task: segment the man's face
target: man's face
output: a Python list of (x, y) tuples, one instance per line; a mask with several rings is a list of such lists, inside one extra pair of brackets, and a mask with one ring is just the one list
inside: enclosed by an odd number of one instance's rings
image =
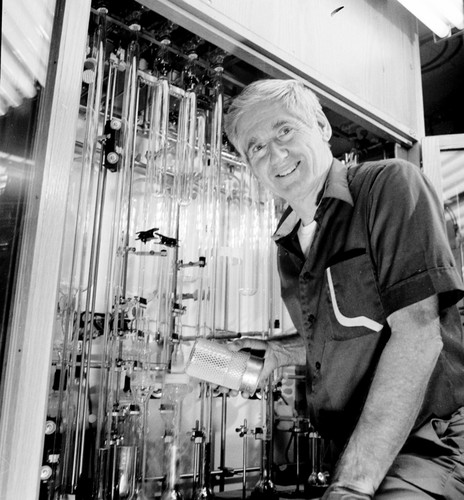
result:
[(332, 131), (324, 115), (317, 118), (319, 122), (305, 123), (303, 118), (288, 110), (280, 102), (270, 103), (256, 104), (248, 109), (238, 122), (239, 139), (242, 150), (254, 175), (269, 189), (275, 194), (287, 200), (291, 205), (303, 201), (309, 196), (314, 196), (316, 187), (320, 186), (322, 177), (326, 175), (332, 161), (332, 157), (328, 143)]

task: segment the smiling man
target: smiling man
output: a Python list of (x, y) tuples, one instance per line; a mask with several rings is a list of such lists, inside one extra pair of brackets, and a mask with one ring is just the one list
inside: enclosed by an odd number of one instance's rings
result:
[(321, 110), (316, 116), (305, 118), (288, 109), (279, 101), (264, 107), (260, 104), (254, 105), (238, 119), (237, 126), (242, 139), (240, 146), (253, 172), (263, 184), (273, 192), (285, 199), (291, 198), (295, 210), (306, 215), (303, 222), (312, 220), (311, 200), (315, 200), (318, 192), (322, 186), (332, 161), (332, 156), (327, 146), (331, 133), (331, 127)]
[(348, 168), (332, 157), (330, 146), (331, 128), (315, 95), (299, 82), (291, 80), (261, 80), (250, 85), (232, 102), (226, 117), (226, 130), (230, 139), (258, 179), (275, 194), (285, 199), (289, 204), (273, 237), (277, 244), (282, 296), (298, 332), (294, 335), (269, 340), (244, 339), (231, 343), (231, 349), (253, 348), (266, 350), (263, 380), (278, 366), (305, 364), (307, 375), (307, 399), (312, 424), (341, 451), (324, 500), (357, 499), (464, 499), (464, 351), (460, 317), (456, 305), (464, 294), (460, 275), (455, 266), (445, 233), (441, 207), (433, 189), (417, 167), (401, 160), (389, 160), (361, 164)]

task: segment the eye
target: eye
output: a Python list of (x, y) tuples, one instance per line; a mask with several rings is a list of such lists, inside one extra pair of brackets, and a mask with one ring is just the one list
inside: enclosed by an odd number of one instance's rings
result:
[(279, 130), (278, 137), (280, 139), (285, 139), (289, 137), (292, 133), (293, 132), (293, 128), (291, 126), (287, 125), (285, 125)]
[(259, 157), (262, 153), (266, 145), (265, 143), (257, 143), (253, 145), (252, 145), (249, 150), (249, 156), (252, 157)]

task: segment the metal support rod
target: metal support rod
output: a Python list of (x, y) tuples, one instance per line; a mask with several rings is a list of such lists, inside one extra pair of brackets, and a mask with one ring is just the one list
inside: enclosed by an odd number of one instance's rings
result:
[(246, 476), (247, 468), (248, 436), (247, 419), (244, 419), (243, 432), (243, 463), (242, 486), (242, 500), (246, 500)]
[[(100, 233), (98, 224), (100, 220), (99, 213), (102, 201), (101, 164), (101, 159), (98, 167), (94, 166), (97, 148), (97, 134), (99, 123), (99, 111), (102, 92), (106, 36), (105, 31), (106, 9), (99, 9), (99, 26), (94, 35), (90, 53), (94, 78), (90, 84), (86, 112), (87, 119), (82, 160), (83, 172), (79, 195), (79, 204), (83, 213), (83, 225), (86, 236), (80, 241), (79, 250), (73, 256), (73, 270), (80, 256), (85, 256), (90, 252), (89, 265), (87, 273), (82, 266), (79, 273), (79, 288), (85, 288), (84, 283), (87, 277), (87, 290), (85, 304), (82, 311), (82, 301), (80, 293), (78, 300), (77, 317), (84, 312), (83, 340), (79, 345), (79, 322), (72, 317), (73, 324), (69, 325), (70, 331), (74, 331), (73, 348), (72, 357), (75, 364), (79, 356), (78, 352), (80, 347), (80, 357), (81, 365), (77, 376), (75, 370), (71, 370), (73, 380), (78, 381), (75, 414), (72, 410), (72, 406), (68, 406), (68, 425), (72, 426), (74, 434), (71, 441), (67, 441), (66, 445), (64, 462), (71, 464), (71, 490), (75, 488), (82, 472), (88, 409), (88, 376), (92, 338), (91, 326), (93, 322), (93, 314), (91, 310), (95, 302), (95, 288), (97, 283), (99, 239)], [(89, 194), (93, 189), (96, 179), (97, 184), (95, 201)], [(90, 240), (90, 251), (87, 246), (88, 233), (91, 233)], [(90, 223), (93, 210), (93, 228)], [(68, 390), (73, 391), (73, 383)], [(72, 444), (72, 452), (68, 447)]]
[[(219, 467), (222, 471), (225, 469), (226, 449), (226, 435), (227, 413), (227, 394), (222, 393), (221, 418), (221, 439), (220, 458), (220, 462)], [(219, 491), (224, 491), (225, 479), (224, 475), (221, 475), (220, 480), (219, 487)]]
[(193, 492), (195, 492), (200, 482), (201, 472), (200, 474), (201, 460), (201, 446), (203, 442), (204, 436), (200, 427), (200, 423), (197, 419), (195, 427), (193, 430), (192, 439), (194, 443), (193, 469), (193, 475), (192, 488)]
[(316, 473), (318, 472), (317, 449), (317, 444), (316, 437), (312, 436), (310, 437), (311, 447), (311, 473)]
[(300, 491), (300, 430), (298, 427), (295, 432), (295, 439), (296, 461), (296, 488), (295, 492), (297, 495)]

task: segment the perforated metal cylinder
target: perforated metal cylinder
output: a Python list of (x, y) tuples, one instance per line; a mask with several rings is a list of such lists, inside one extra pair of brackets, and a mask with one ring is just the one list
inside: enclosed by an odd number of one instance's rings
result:
[(223, 344), (204, 339), (198, 339), (193, 346), (185, 371), (190, 376), (196, 378), (234, 390), (247, 392), (251, 394), (255, 392), (257, 387), (259, 378), (263, 365), (263, 359), (242, 351), (235, 352), (231, 351)]

